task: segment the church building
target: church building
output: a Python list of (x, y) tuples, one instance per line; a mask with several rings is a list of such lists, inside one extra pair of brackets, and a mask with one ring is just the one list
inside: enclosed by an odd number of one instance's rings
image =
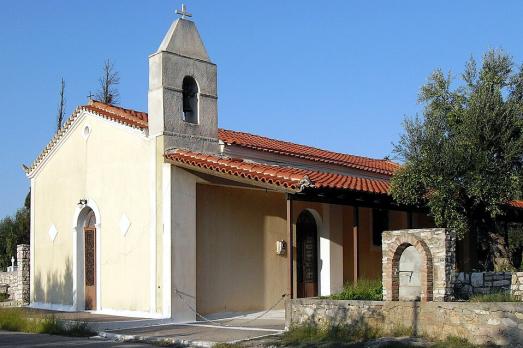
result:
[(283, 307), (282, 296), (307, 297), (329, 295), (342, 289), (344, 283), (366, 278), (380, 280), (382, 271), (381, 234), (384, 230), (433, 226), (425, 212), (397, 205), (388, 194), (389, 180), (399, 165), (385, 159), (375, 159), (334, 152), (219, 127), (218, 112), (217, 66), (211, 60), (195, 24), (184, 15), (173, 23), (156, 52), (149, 56), (149, 84), (147, 113), (90, 100), (88, 104), (78, 107), (26, 172), (31, 184), (31, 307), (57, 310), (80, 311), (150, 318), (170, 318), (182, 322), (196, 320), (196, 313), (243, 312)]

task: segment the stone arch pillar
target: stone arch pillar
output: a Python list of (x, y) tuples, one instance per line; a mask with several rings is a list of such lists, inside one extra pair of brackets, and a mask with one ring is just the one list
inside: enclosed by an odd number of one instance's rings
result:
[(403, 251), (410, 246), (414, 246), (421, 257), (421, 301), (445, 301), (452, 295), (452, 275), (455, 269), (455, 239), (452, 233), (443, 229), (412, 229), (410, 230), (384, 231), (382, 237), (382, 253), (383, 257), (382, 264), (383, 299), (389, 301), (399, 301), (399, 291), (400, 287), (399, 276), (399, 263)]

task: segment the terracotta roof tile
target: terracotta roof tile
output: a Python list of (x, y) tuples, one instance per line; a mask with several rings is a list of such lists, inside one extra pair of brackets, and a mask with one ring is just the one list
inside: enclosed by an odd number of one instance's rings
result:
[(517, 200), (510, 202), (509, 205), (514, 207), (516, 208), (523, 209), (523, 201), (521, 200)]
[(387, 175), (392, 175), (395, 170), (399, 168), (399, 164), (386, 160), (376, 159), (333, 152), (312, 147), (274, 139), (242, 132), (219, 129), (219, 139), (228, 144), (232, 144), (255, 150), (300, 158), (308, 160), (338, 165), (351, 168)]
[(192, 167), (205, 169), (216, 172), (238, 177), (244, 178), (292, 190), (299, 191), (305, 187), (343, 189), (369, 192), (379, 194), (387, 194), (389, 187), (388, 181), (384, 180), (363, 178), (298, 168), (263, 164), (254, 164), (251, 162), (225, 157), (207, 155), (185, 150), (176, 149), (165, 154), (167, 160), (174, 163), (182, 163)]
[[(289, 167), (265, 165), (241, 160), (200, 154), (188, 151), (177, 150), (164, 156), (171, 161), (207, 169), (295, 190), (300, 190), (304, 184), (316, 188), (333, 188), (387, 194), (389, 189), (389, 184), (388, 180), (362, 178), (346, 175)], [(242, 132), (219, 129), (219, 139), (228, 144), (232, 144), (255, 150), (295, 157), (318, 162), (338, 165), (370, 172), (388, 175), (392, 175), (399, 165), (390, 161), (338, 153)], [(89, 105), (78, 107), (60, 130), (53, 137), (49, 143), (26, 172), (30, 173), (53, 148), (77, 117), (81, 110), (85, 110), (114, 121), (135, 128), (145, 130), (148, 126), (148, 113), (105, 104), (97, 101), (91, 101)], [(523, 209), (523, 201), (514, 201), (508, 204), (517, 208)]]
[(93, 100), (87, 105), (80, 107), (81, 109), (89, 111), (99, 115), (106, 118), (137, 128), (144, 129), (148, 127), (148, 114), (144, 112), (140, 112), (133, 110), (110, 105), (97, 101)]
[[(364, 157), (338, 153), (283, 141), (268, 138), (243, 132), (219, 129), (219, 138), (226, 143), (233, 144), (259, 151), (272, 153), (324, 163), (338, 165), (350, 168), (387, 175), (392, 175), (393, 171), (398, 168), (398, 164), (385, 160), (373, 159)], [(69, 121), (81, 110), (85, 110), (116, 122), (140, 129), (147, 129), (148, 125), (148, 115), (147, 113), (110, 105), (94, 100), (87, 105), (79, 106)], [(54, 137), (60, 136), (60, 131)], [(50, 145), (54, 145), (51, 141)]]

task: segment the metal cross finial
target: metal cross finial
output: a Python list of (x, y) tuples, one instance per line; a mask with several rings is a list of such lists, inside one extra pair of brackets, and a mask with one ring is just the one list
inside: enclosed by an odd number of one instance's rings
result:
[(181, 15), (181, 18), (184, 19), (187, 17), (192, 17), (192, 14), (188, 12), (187, 12), (185, 4), (182, 4), (182, 6), (181, 10), (176, 10), (176, 14)]
[(93, 100), (93, 96), (94, 96), (91, 92), (90, 90), (88, 97), (87, 95), (87, 97), (89, 101), (92, 101)]

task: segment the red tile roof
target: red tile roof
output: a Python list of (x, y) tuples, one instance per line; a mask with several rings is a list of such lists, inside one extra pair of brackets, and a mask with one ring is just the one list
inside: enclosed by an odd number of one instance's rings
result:
[(228, 144), (232, 144), (256, 150), (304, 159), (319, 162), (338, 165), (370, 172), (388, 175), (392, 175), (395, 170), (399, 168), (399, 165), (387, 160), (376, 159), (333, 152), (312, 147), (274, 139), (242, 132), (219, 129), (219, 139)]
[(521, 200), (517, 200), (510, 202), (508, 205), (512, 206), (516, 208), (523, 209), (523, 201)]
[[(218, 138), (228, 144), (232, 144), (260, 151), (294, 157), (303, 159), (346, 167), (376, 173), (387, 175), (392, 175), (393, 171), (399, 167), (397, 164), (390, 161), (338, 153), (307, 146), (260, 136), (247, 133), (222, 129), (219, 129)], [(137, 128), (144, 129), (148, 127), (148, 114), (146, 113), (109, 105), (93, 100), (89, 104), (80, 108), (89, 111), (109, 119)]]
[(384, 194), (388, 193), (389, 185), (387, 180), (362, 178), (339, 174), (316, 171), (312, 170), (256, 163), (239, 159), (209, 155), (183, 150), (177, 149), (165, 154), (166, 159), (174, 163), (180, 163), (194, 167), (241, 178), (244, 178), (263, 183), (289, 189), (296, 191), (300, 191), (303, 187), (322, 188), (333, 188)]
[[(166, 153), (165, 157), (172, 162), (184, 164), (234, 176), (246, 178), (264, 183), (297, 191), (306, 186), (317, 188), (334, 188), (368, 192), (387, 195), (389, 188), (388, 180), (363, 178), (340, 174), (289, 167), (261, 164), (223, 157), (206, 155), (183, 150)], [(228, 144), (232, 144), (256, 150), (347, 167), (380, 174), (391, 175), (400, 166), (390, 161), (338, 153), (283, 141), (268, 138), (243, 132), (219, 129), (219, 139)], [(92, 101), (87, 105), (78, 107), (60, 130), (56, 134), (30, 167), (26, 169), (27, 174), (33, 171), (36, 167), (51, 150), (77, 117), (81, 110), (89, 111), (100, 116), (131, 127), (141, 129), (148, 129), (148, 117), (147, 113), (110, 105), (96, 101)], [(508, 204), (517, 208), (523, 209), (523, 201), (514, 201)]]
[(133, 110), (110, 105), (97, 101), (93, 100), (87, 105), (80, 107), (82, 109), (99, 115), (117, 122), (125, 124), (135, 128), (146, 129), (148, 126), (148, 114), (144, 112), (140, 112)]

